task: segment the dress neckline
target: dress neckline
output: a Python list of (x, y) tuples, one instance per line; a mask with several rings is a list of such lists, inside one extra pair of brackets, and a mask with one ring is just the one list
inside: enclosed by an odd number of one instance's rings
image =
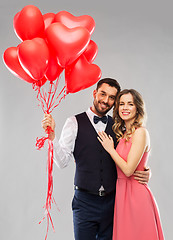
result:
[[(128, 141), (124, 141), (127, 140), (125, 138), (121, 138), (120, 141), (122, 140), (126, 143), (128, 143), (132, 144), (132, 136), (131, 136)], [(144, 154), (149, 153), (151, 151), (151, 147), (150, 146), (149, 150), (144, 152)]]

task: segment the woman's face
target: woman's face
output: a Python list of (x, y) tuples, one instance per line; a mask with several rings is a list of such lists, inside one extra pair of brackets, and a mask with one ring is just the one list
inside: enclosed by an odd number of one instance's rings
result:
[(136, 106), (134, 103), (133, 97), (131, 93), (127, 93), (129, 94), (125, 94), (120, 97), (119, 110), (119, 114), (120, 118), (126, 122), (128, 121), (129, 122), (133, 122), (135, 118), (136, 114), (137, 111)]

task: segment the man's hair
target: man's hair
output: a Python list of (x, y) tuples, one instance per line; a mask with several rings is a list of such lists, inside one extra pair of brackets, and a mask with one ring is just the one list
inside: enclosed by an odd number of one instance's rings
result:
[(97, 84), (96, 90), (97, 89), (98, 90), (101, 86), (104, 82), (105, 83), (112, 87), (115, 87), (117, 89), (117, 93), (119, 93), (121, 89), (120, 85), (117, 80), (110, 78), (104, 78), (100, 80)]

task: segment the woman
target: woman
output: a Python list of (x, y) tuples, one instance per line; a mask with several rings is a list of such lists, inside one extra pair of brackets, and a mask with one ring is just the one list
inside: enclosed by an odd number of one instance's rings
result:
[(139, 184), (134, 178), (133, 174), (135, 170), (144, 170), (144, 167), (147, 163), (150, 150), (150, 138), (147, 129), (143, 127), (145, 118), (146, 117), (143, 100), (140, 94), (136, 91), (132, 89), (124, 89), (118, 96), (115, 108), (113, 114), (115, 121), (113, 128), (119, 142), (116, 151), (114, 148), (113, 139), (104, 132), (100, 132), (98, 138), (105, 149), (111, 156), (117, 166), (117, 172), (118, 174), (114, 218), (113, 240), (163, 240), (164, 238), (158, 211), (156, 203), (152, 194), (147, 185)]

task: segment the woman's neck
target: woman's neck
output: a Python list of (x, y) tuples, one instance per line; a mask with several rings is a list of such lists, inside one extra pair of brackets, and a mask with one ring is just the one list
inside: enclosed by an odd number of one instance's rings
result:
[(128, 132), (130, 130), (133, 123), (133, 121), (125, 121), (126, 132)]

